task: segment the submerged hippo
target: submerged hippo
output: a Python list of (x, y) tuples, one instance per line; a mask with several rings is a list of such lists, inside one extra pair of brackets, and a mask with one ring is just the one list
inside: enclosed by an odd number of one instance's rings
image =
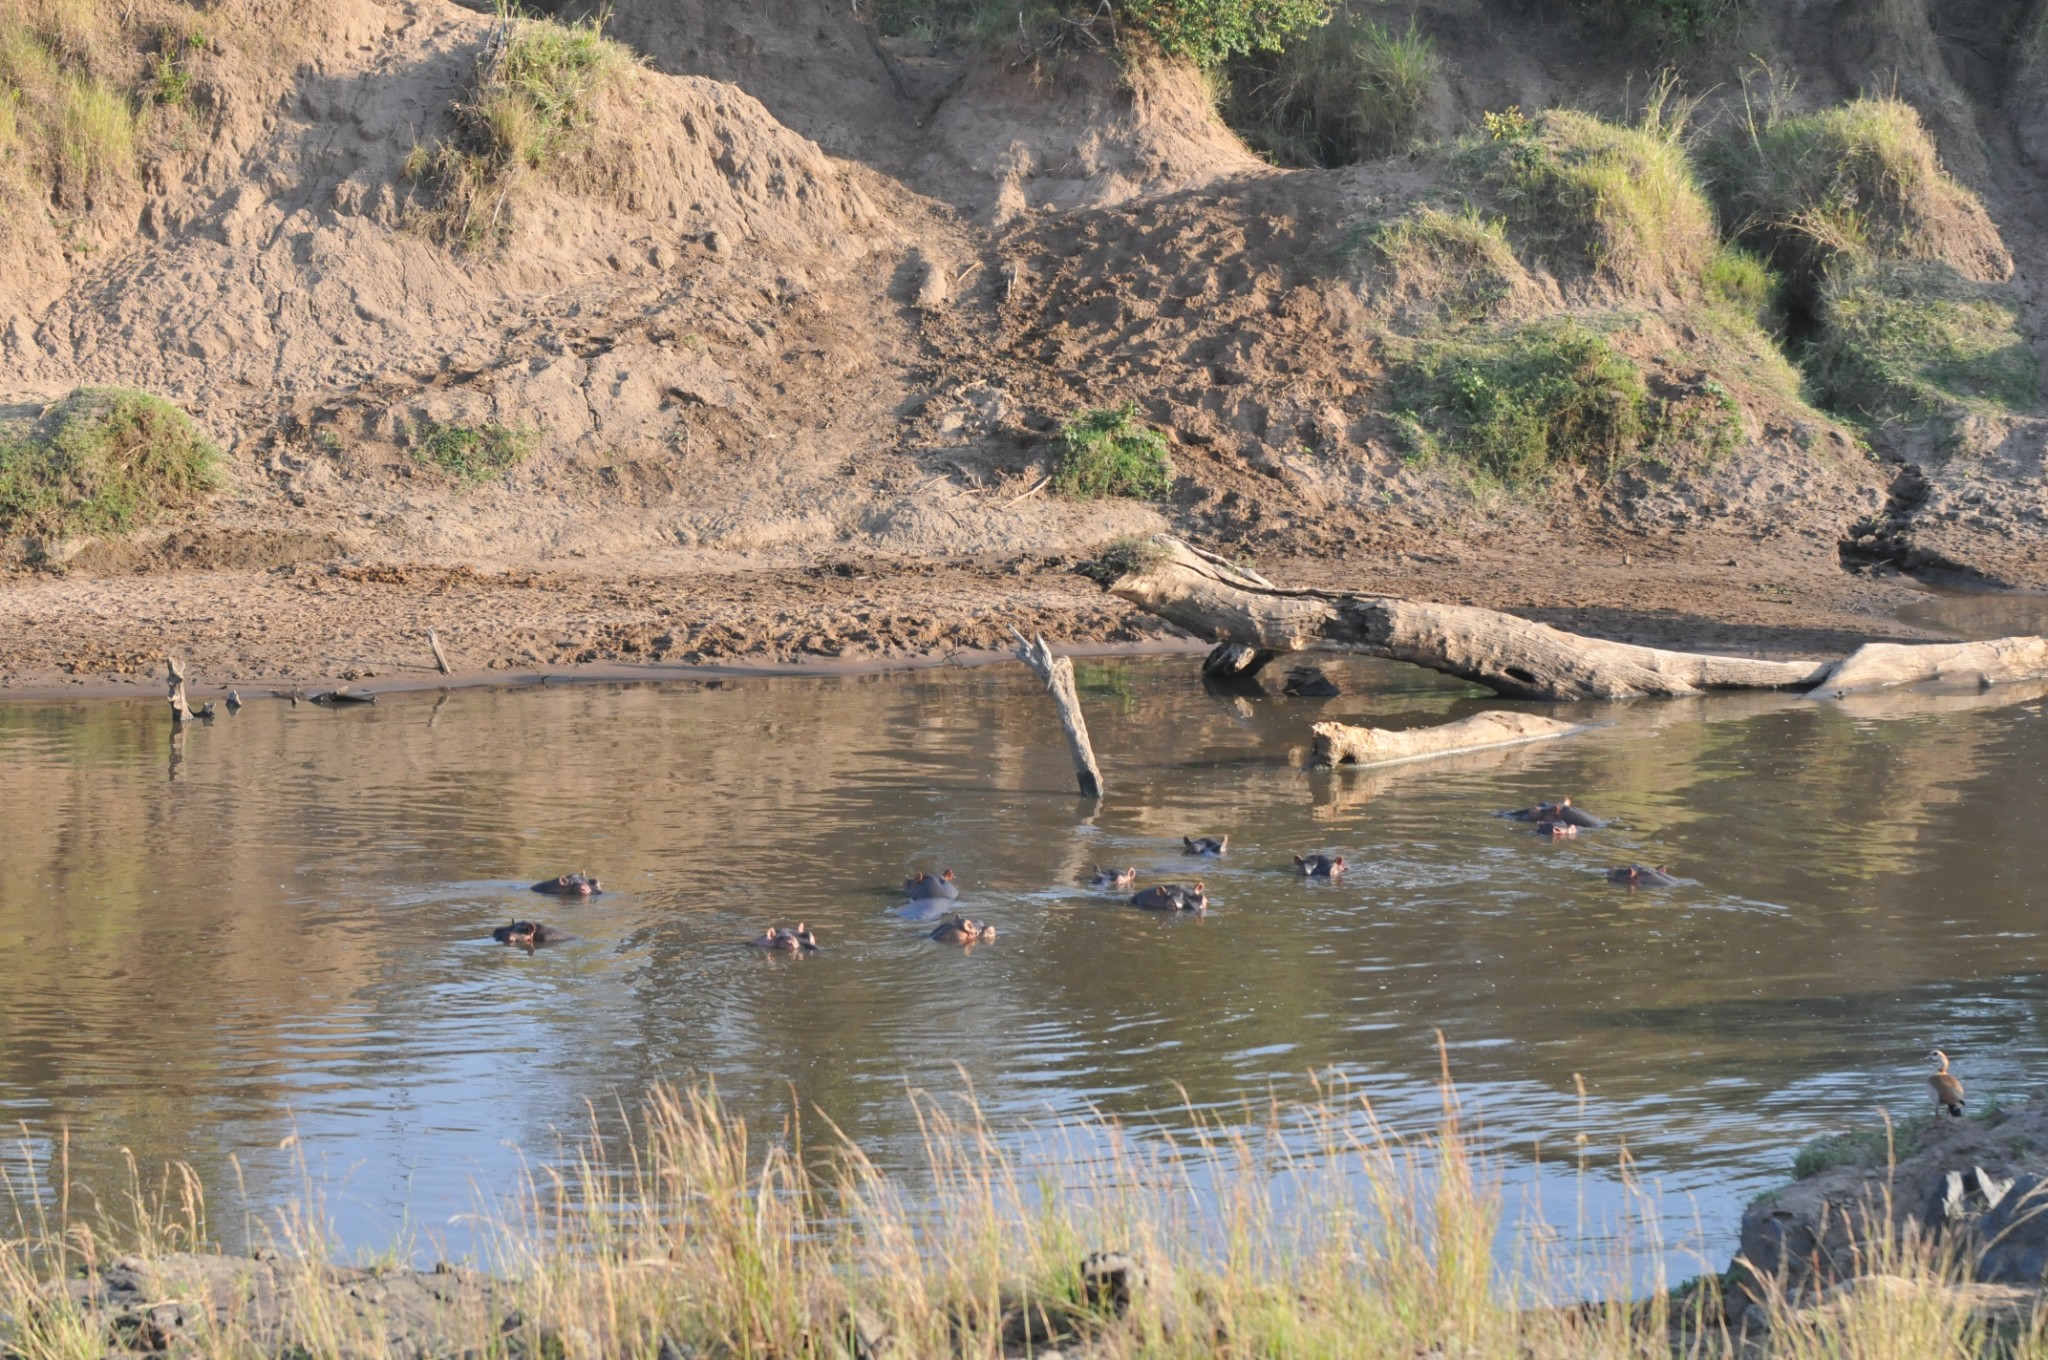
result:
[(1632, 865), (1608, 869), (1607, 875), (1608, 881), (1627, 885), (1631, 888), (1658, 888), (1675, 886), (1681, 881), (1668, 872), (1668, 866), (1662, 865), (1651, 867)]
[(992, 924), (976, 922), (969, 918), (956, 916), (940, 924), (927, 938), (938, 942), (970, 945), (996, 938), (997, 930)]
[(953, 871), (949, 867), (936, 876), (920, 871), (904, 880), (903, 890), (906, 896), (913, 901), (936, 899), (953, 900), (959, 896), (959, 890), (955, 882)]
[(1157, 886), (1141, 891), (1130, 899), (1130, 905), (1148, 910), (1181, 912), (1206, 912), (1208, 905), (1204, 883), (1198, 882), (1190, 888), (1175, 884)]
[(1307, 856), (1294, 855), (1294, 866), (1297, 873), (1301, 876), (1335, 878), (1341, 876), (1347, 868), (1344, 858), (1340, 856), (1332, 857), (1318, 853)]
[(1110, 869), (1106, 870), (1098, 864), (1091, 879), (1091, 886), (1098, 888), (1119, 888), (1128, 886), (1134, 881), (1136, 872), (1135, 867), (1131, 867), (1121, 870)]
[(1227, 834), (1220, 837), (1183, 837), (1184, 854), (1211, 857), (1223, 856), (1226, 852), (1229, 838)]
[(1557, 822), (1588, 829), (1596, 829), (1606, 826), (1608, 822), (1574, 806), (1568, 797), (1558, 802), (1540, 802), (1533, 807), (1497, 813), (1499, 817), (1526, 822)]
[(1550, 820), (1537, 823), (1532, 829), (1535, 835), (1552, 839), (1576, 838), (1579, 831), (1578, 826), (1570, 822)]
[(805, 923), (800, 922), (794, 930), (770, 926), (759, 936), (750, 939), (747, 943), (751, 946), (775, 952), (801, 953), (816, 952), (819, 947), (813, 932), (809, 931)]
[(532, 884), (531, 890), (538, 893), (563, 896), (598, 896), (602, 890), (599, 881), (585, 873), (579, 872), (561, 875), (554, 879)]
[(575, 939), (573, 935), (541, 923), (516, 920), (506, 926), (493, 929), (492, 936), (496, 942), (530, 950), (541, 945), (562, 943)]

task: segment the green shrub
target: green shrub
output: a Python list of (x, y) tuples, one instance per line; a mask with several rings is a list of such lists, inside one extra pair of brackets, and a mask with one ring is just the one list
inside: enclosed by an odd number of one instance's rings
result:
[(1290, 41), (1329, 22), (1331, 12), (1326, 0), (1117, 0), (1119, 19), (1148, 34), (1165, 53), (1207, 68), (1248, 53), (1278, 51)]
[(1783, 273), (1797, 303), (1810, 306), (1831, 266), (1839, 260), (1853, 267), (1878, 259), (1936, 259), (1970, 269), (1978, 262), (1995, 267), (2005, 252), (1977, 197), (1942, 170), (1934, 144), (1913, 107), (1893, 98), (1864, 98), (1814, 113), (1788, 115), (1768, 107), (1711, 139), (1702, 152), (1711, 185), (1731, 235), (1760, 252)]
[(1441, 70), (1432, 42), (1411, 23), (1404, 31), (1348, 15), (1284, 47), (1276, 56), (1242, 59), (1232, 71), (1231, 120), (1249, 143), (1287, 164), (1335, 167), (1391, 154), (1408, 144)]
[(1652, 422), (1651, 400), (1639, 367), (1602, 336), (1575, 321), (1540, 322), (1476, 337), (1419, 341), (1393, 371), (1392, 396), (1398, 411), (1428, 447), (1452, 454), (1482, 477), (1515, 490), (1543, 485), (1559, 467), (1575, 463), (1605, 477), (1635, 457)]
[(536, 441), (534, 432), (492, 423), (475, 427), (454, 423), (427, 422), (422, 422), (413, 433), (412, 455), (420, 462), (435, 466), (467, 484), (480, 484), (519, 464), (532, 452)]
[(2020, 331), (2017, 305), (2006, 290), (1970, 281), (1945, 265), (1928, 262), (1895, 262), (1836, 268), (1822, 284), (1818, 313), (1821, 330), (1806, 359), (1809, 376), (1823, 405), (1871, 420), (1921, 420), (1956, 410), (1989, 407), (2016, 411), (2030, 406), (2036, 397), (2037, 360)]
[(527, 175), (557, 173), (572, 165), (585, 174), (599, 170), (588, 164), (593, 129), (604, 97), (635, 63), (629, 50), (601, 36), (602, 15), (571, 23), (515, 16), (510, 8), (500, 7), (500, 37), (486, 44), (471, 97), (456, 105), (456, 136), (433, 147), (415, 146), (404, 163), (403, 174), (433, 191), (437, 204), (427, 216), (428, 225), (445, 240), (476, 248), (504, 235), (512, 224), (504, 209)]
[(1529, 121), (1527, 131), (1476, 142), (1465, 153), (1485, 192), (1495, 200), (1516, 242), (1551, 260), (1577, 263), (1632, 291), (1664, 288), (1679, 292), (1693, 291), (1720, 245), (1713, 216), (1680, 142), (1678, 121), (1665, 121), (1657, 110), (1639, 126), (1618, 125), (1575, 110), (1551, 110)]
[(1053, 489), (1065, 494), (1092, 498), (1104, 496), (1163, 497), (1170, 489), (1173, 475), (1165, 435), (1138, 422), (1136, 404), (1127, 402), (1119, 406), (1085, 411), (1062, 426), (1060, 449), (1052, 477)]
[(48, 408), (0, 420), (0, 523), (8, 532), (56, 539), (80, 533), (117, 534), (149, 523), (167, 511), (189, 505), (218, 484), (221, 455), (185, 413), (153, 394), (118, 388), (82, 388)]

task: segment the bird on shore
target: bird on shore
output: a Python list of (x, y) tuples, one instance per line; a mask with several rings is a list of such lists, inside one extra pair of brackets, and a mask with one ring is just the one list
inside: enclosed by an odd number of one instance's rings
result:
[(1965, 1093), (1963, 1085), (1950, 1071), (1950, 1060), (1943, 1050), (1934, 1050), (1928, 1057), (1929, 1061), (1937, 1063), (1939, 1068), (1926, 1079), (1937, 1107), (1936, 1119), (1944, 1109), (1951, 1117), (1959, 1118), (1963, 1116)]

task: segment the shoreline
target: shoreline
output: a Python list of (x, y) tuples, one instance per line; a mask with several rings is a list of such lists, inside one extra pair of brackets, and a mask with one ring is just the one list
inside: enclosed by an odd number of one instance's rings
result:
[[(16, 576), (0, 580), (0, 699), (161, 697), (164, 654), (178, 654), (194, 695), (217, 698), (232, 687), (248, 698), (346, 686), (372, 693), (559, 683), (647, 683), (779, 675), (849, 675), (991, 663), (1011, 657), (1010, 628), (1045, 636), (1061, 652), (1083, 657), (1198, 652), (1207, 646), (1106, 593), (1065, 558), (1024, 555), (685, 571), (672, 561), (602, 560), (567, 571), (520, 569), (487, 574), (440, 564), (327, 562), (256, 571), (196, 570)], [(1799, 658), (1845, 655), (1863, 642), (1951, 640), (1956, 634), (1901, 619), (1902, 612), (1954, 591), (1896, 575), (1846, 572), (1827, 555), (1748, 554), (1728, 540), (1702, 540), (1673, 553), (1585, 551), (1564, 571), (1533, 572), (1518, 546), (1460, 542), (1432, 555), (1405, 553), (1343, 559), (1261, 559), (1261, 571), (1287, 584), (1487, 607), (1591, 637), (1712, 653)], [(439, 674), (425, 638), (436, 630), (454, 669)]]
[[(302, 698), (336, 686), (377, 697), (491, 688), (509, 689), (597, 684), (659, 685), (733, 679), (794, 678), (830, 679), (956, 668), (967, 669), (1019, 661), (1013, 651), (975, 649), (950, 653), (750, 664), (724, 662), (623, 664), (608, 662), (562, 669), (462, 671), (413, 677), (380, 676), (360, 683), (328, 678), (286, 681), (258, 679), (219, 685), (188, 677), (186, 692), (193, 699), (219, 701), (234, 687), (245, 703), (289, 699), (295, 690)], [(164, 700), (162, 678), (76, 680), (63, 685), (33, 683), (0, 687), (0, 705), (11, 702)], [(1081, 659), (1203, 656), (1215, 645), (1193, 639), (1168, 638), (1134, 643), (1057, 643), (1058, 654)]]

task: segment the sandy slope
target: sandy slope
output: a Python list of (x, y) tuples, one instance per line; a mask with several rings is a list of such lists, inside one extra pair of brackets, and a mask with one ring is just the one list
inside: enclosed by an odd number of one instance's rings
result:
[[(471, 667), (899, 651), (986, 645), (1003, 613), (1076, 640), (1138, 634), (1090, 585), (1034, 564), (1077, 556), (1116, 534), (1165, 527), (1262, 555), (1398, 576), (1417, 591), (1535, 610), (1605, 604), (1590, 628), (1661, 616), (1667, 639), (1733, 622), (1756, 644), (1807, 647), (1884, 613), (1894, 587), (1841, 571), (1836, 545), (1859, 534), (1897, 554), (2048, 585), (2037, 422), (1986, 432), (2000, 456), (1885, 467), (1784, 399), (1744, 387), (1745, 448), (1705, 473), (1566, 489), (1551, 501), (1480, 506), (1436, 473), (1406, 465), (1373, 401), (1383, 362), (1359, 316), (1376, 287), (1339, 258), (1353, 223), (1439, 171), (1407, 159), (1335, 172), (1277, 172), (1254, 161), (1212, 115), (1192, 77), (1077, 57), (1032, 80), (1009, 64), (882, 42), (824, 0), (619, 5), (612, 30), (646, 58), (575, 173), (519, 196), (506, 249), (454, 254), (421, 232), (405, 152), (448, 131), (489, 20), (447, 0), (224, 1), (210, 98), (190, 140), (137, 199), (69, 223), (64, 243), (16, 229), (0, 279), (0, 399), (45, 399), (84, 382), (146, 385), (186, 404), (231, 453), (230, 487), (210, 508), (124, 544), (52, 544), (69, 574), (7, 578), (0, 609), (8, 682), (145, 670), (166, 646), (194, 651), (206, 674), (286, 680), (418, 664), (417, 649), (378, 641), (439, 620)], [(2025, 280), (2042, 259), (2032, 178), (2010, 169), (2032, 127), (1946, 65), (1974, 41), (1958, 8), (1938, 36), (1880, 30), (1859, 0), (1829, 17), (1783, 18), (1767, 36), (1827, 100), (1905, 52), (1901, 89), (1926, 107), (1952, 161), (1984, 189)], [(1618, 100), (1628, 68), (1587, 61), (1588, 40), (1463, 0), (1418, 4), (1456, 70), (1442, 118), (1502, 104)], [(1182, 483), (1166, 506), (1076, 504), (1039, 491), (1058, 420), (1081, 405), (1129, 398), (1174, 435)], [(466, 492), (412, 459), (406, 439), (424, 421), (500, 422), (538, 430), (540, 452), (499, 483)], [(1792, 617), (1721, 574), (1728, 559), (1799, 599)], [(1578, 299), (1588, 283), (1538, 271), (1529, 314)], [(1646, 354), (1660, 382), (1698, 382), (1684, 355)]]

